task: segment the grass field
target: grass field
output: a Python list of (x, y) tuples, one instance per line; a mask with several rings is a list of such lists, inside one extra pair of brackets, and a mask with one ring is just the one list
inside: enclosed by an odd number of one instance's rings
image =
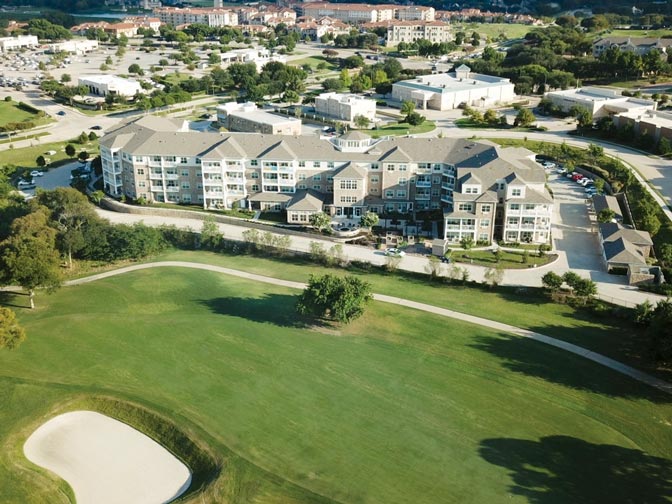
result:
[(459, 25), (454, 28), (454, 32), (461, 31), (465, 31), (470, 38), (472, 32), (475, 31), (492, 39), (497, 39), (501, 33), (505, 35), (507, 39), (514, 39), (523, 37), (535, 27), (520, 24), (498, 23), (469, 23), (467, 24)]
[(419, 134), (430, 132), (436, 128), (436, 126), (434, 122), (426, 120), (421, 124), (417, 126), (413, 126), (407, 123), (400, 122), (388, 125), (375, 129), (366, 131), (371, 137), (376, 138), (389, 135), (395, 136)]
[[(522, 269), (544, 265), (551, 261), (555, 257), (548, 255), (541, 257), (534, 251), (528, 251), (527, 262), (524, 262), (524, 251), (515, 251), (502, 250), (499, 264), (502, 268), (513, 269)], [(451, 254), (451, 259), (457, 262), (476, 264), (488, 267), (496, 267), (498, 263), (493, 252), (489, 250), (470, 250), (454, 249)]]
[(10, 102), (5, 102), (4, 100), (0, 102), (0, 126), (3, 126), (11, 122), (22, 122), (28, 120), (32, 120), (37, 125), (45, 124), (51, 120), (48, 117), (40, 118), (35, 114), (22, 109), (18, 105), (18, 103), (14, 101)]
[[(130, 400), (169, 417), (187, 432), (197, 432), (220, 458), (224, 471), (212, 488), (208, 502), (265, 503), (341, 502), (346, 503), (665, 502), (672, 482), (672, 410), (668, 397), (584, 360), (540, 344), (451, 320), (379, 303), (372, 304), (362, 319), (334, 332), (300, 327), (293, 312), (297, 292), (197, 270), (163, 268), (133, 273), (38, 296), (36, 311), (16, 308), (30, 337), (17, 351), (0, 353), (0, 503), (67, 502), (65, 489), (23, 460), (20, 449), (25, 436), (63, 402), (94, 393)], [(539, 331), (561, 321), (564, 330), (581, 333), (588, 324), (551, 313)], [(5, 304), (26, 305), (22, 297), (5, 296)], [(481, 294), (481, 316), (490, 302)], [(260, 261), (260, 269), (269, 268), (273, 261)], [(212, 254), (192, 254), (208, 261)], [(463, 301), (452, 291), (452, 303)], [(280, 275), (296, 273), (288, 266)], [(237, 261), (221, 258), (230, 267)], [(439, 297), (431, 287), (427, 296)]]
[[(294, 66), (301, 67), (306, 64), (311, 65), (313, 72), (321, 73), (330, 72), (338, 69), (338, 66), (321, 56), (311, 56), (308, 57), (288, 62), (288, 64)], [(320, 63), (325, 63), (327, 67), (323, 70), (318, 70), (317, 67)]]
[(64, 150), (67, 143), (72, 143), (76, 148), (78, 153), (85, 149), (92, 157), (98, 154), (98, 139), (90, 141), (85, 144), (79, 144), (74, 141), (70, 141), (46, 143), (38, 143), (39, 139), (34, 139), (34, 146), (17, 149), (4, 150), (0, 155), (0, 164), (11, 164), (21, 168), (33, 168), (37, 167), (36, 160), (38, 156), (42, 155), (51, 150), (56, 151), (56, 154), (48, 155), (52, 163), (57, 161), (69, 159)]

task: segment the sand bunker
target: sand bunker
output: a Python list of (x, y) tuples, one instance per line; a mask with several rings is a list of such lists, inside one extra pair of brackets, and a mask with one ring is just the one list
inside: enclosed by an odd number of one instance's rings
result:
[(182, 494), (189, 486), (191, 479), (190, 470), (167, 450), (144, 434), (123, 423), (98, 413), (89, 411), (78, 411), (60, 415), (43, 424), (29, 437), (24, 446), (24, 453), (30, 461), (55, 473), (68, 482), (73, 489), (78, 504), (156, 504), (168, 502)]

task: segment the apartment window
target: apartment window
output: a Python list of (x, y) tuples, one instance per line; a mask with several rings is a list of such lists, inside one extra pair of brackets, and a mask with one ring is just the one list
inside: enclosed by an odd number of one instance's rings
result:
[(313, 181), (321, 181), (321, 175), (319, 174), (312, 176)]
[(370, 178), (370, 182), (373, 183), (378, 183), (379, 181), (379, 177), (377, 176), (373, 176)]
[(405, 198), (406, 196), (406, 191), (404, 190), (397, 190), (396, 193), (397, 198)]
[(257, 159), (254, 159), (250, 160), (250, 166), (256, 167), (257, 165), (258, 167), (258, 161)]
[(399, 167), (399, 171), (407, 171), (407, 165), (405, 164), (400, 164)]
[[(195, 160), (197, 165), (201, 165), (202, 164), (202, 160), (200, 158), (196, 158), (196, 160)], [(219, 166), (219, 164), (216, 165)]]
[(181, 176), (186, 177), (190, 176), (189, 175), (189, 171), (187, 170), (182, 170), (181, 172)]
[(479, 192), (477, 187), (466, 187), (465, 192), (467, 194), (478, 194)]
[(393, 198), (394, 196), (394, 191), (392, 190), (386, 190), (385, 193), (385, 197), (388, 198)]
[(203, 187), (203, 185), (201, 184), (197, 184), (197, 189), (202, 189)]
[(504, 183), (500, 183), (499, 186), (499, 190), (503, 190), (505, 188), (505, 184)]
[(259, 186), (258, 184), (254, 184), (251, 186), (251, 190), (254, 192), (258, 192), (260, 189), (259, 190)]
[(143, 162), (143, 157), (141, 156), (135, 156), (134, 159), (135, 162)]
[(525, 204), (524, 207), (525, 210), (535, 210), (536, 206), (537, 205), (531, 204)]
[(399, 186), (400, 185), (404, 185), (407, 184), (408, 180), (406, 177), (400, 177), (398, 181)]
[(480, 222), (480, 227), (484, 228), (488, 228), (490, 225), (490, 219), (481, 219)]
[(332, 169), (334, 168), (334, 162), (328, 162), (327, 164), (327, 168)]
[(509, 206), (510, 210), (520, 210), (520, 205), (518, 204), (510, 204)]
[(167, 156), (164, 158), (166, 162), (175, 162), (176, 159), (175, 156)]
[(190, 185), (189, 182), (182, 182), (181, 187), (183, 189), (190, 189)]
[(321, 185), (317, 184), (315, 185), (313, 185), (313, 189), (319, 191), (321, 191)]
[(377, 188), (371, 188), (369, 192), (372, 194), (378, 194), (378, 192), (379, 192)]
[(439, 190), (438, 188), (436, 189), (432, 189), (431, 192), (431, 196), (434, 197), (438, 197), (439, 195)]
[(393, 164), (389, 164), (386, 166), (386, 170), (390, 172), (395, 171), (395, 166)]
[(153, 162), (161, 162), (161, 156), (153, 156), (152, 159)]
[(342, 204), (343, 203), (355, 203), (357, 200), (358, 199), (354, 196), (341, 196), (340, 200)]
[(334, 177), (332, 176), (328, 176), (327, 179), (326, 179), (328, 183), (333, 183)]
[(511, 193), (512, 197), (520, 197), (522, 194), (522, 190), (520, 189), (512, 189)]
[(356, 190), (357, 188), (357, 181), (355, 180), (349, 180), (345, 179), (347, 180), (341, 180), (340, 183), (340, 189), (345, 190)]
[(441, 178), (439, 177), (433, 177), (432, 179), (432, 183), (437, 185), (441, 183)]
[(183, 194), (182, 197), (182, 201), (186, 203), (191, 203), (192, 199), (190, 194)]
[(180, 159), (180, 163), (183, 164), (187, 164), (188, 162), (188, 158), (184, 157), (181, 157)]
[(199, 178), (203, 177), (202, 176), (202, 173), (201, 172), (197, 172), (196, 176)]
[(305, 161), (299, 161), (298, 166), (302, 168), (305, 167), (306, 164)]
[(491, 212), (491, 205), (487, 204), (488, 205), (482, 205), (481, 207), (481, 211), (485, 213), (487, 213)]
[(139, 187), (144, 187), (142, 188), (146, 187), (146, 185), (145, 181), (139, 181), (138, 184)]
[(379, 164), (377, 163), (372, 163), (371, 166), (371, 170), (379, 170), (380, 168), (379, 169)]
[(430, 163), (418, 163), (418, 169), (421, 170), (427, 170), (431, 168), (431, 167)]
[(471, 203), (459, 203), (458, 206), (458, 210), (461, 211), (471, 211), (472, 209)]
[(137, 174), (140, 175), (144, 175), (144, 169), (140, 168), (138, 169), (137, 170)]
[(250, 176), (252, 180), (253, 179), (258, 179), (259, 177), (259, 173), (255, 171), (253, 172), (252, 172)]
[(438, 172), (442, 171), (442, 165), (439, 163), (434, 163), (432, 167), (433, 171)]
[(308, 188), (307, 187), (306, 184), (300, 184), (296, 187), (300, 190), (304, 190)]

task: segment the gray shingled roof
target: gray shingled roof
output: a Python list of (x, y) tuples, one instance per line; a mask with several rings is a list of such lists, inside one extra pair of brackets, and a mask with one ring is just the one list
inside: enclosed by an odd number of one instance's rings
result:
[(621, 237), (616, 240), (603, 243), (606, 258), (607, 262), (614, 263), (623, 264), (646, 265), (646, 260), (639, 248)]
[(371, 136), (359, 131), (354, 130), (350, 130), (344, 134), (339, 137), (340, 139), (345, 140), (354, 140), (358, 141), (363, 140), (367, 140), (371, 138)]
[(250, 201), (260, 202), (283, 203), (290, 201), (294, 194), (275, 193), (267, 192), (260, 192), (262, 193), (257, 193), (249, 197)]
[(599, 229), (604, 242), (608, 242), (615, 241), (622, 238), (635, 245), (640, 246), (652, 246), (653, 244), (652, 240), (648, 232), (624, 227), (618, 223), (611, 222), (607, 223), (599, 223)]
[(610, 209), (614, 212), (616, 220), (623, 220), (622, 212), (619, 204), (617, 198), (613, 196), (603, 195), (597, 195), (592, 198), (593, 206), (597, 214), (598, 213), (605, 209)]
[(318, 192), (309, 189), (307, 190), (298, 190), (293, 197), (287, 206), (287, 210), (292, 211), (312, 211), (321, 212), (324, 202), (324, 195)]
[(362, 179), (366, 178), (367, 173), (365, 169), (361, 167), (356, 164), (348, 163), (342, 167), (334, 172), (333, 178), (336, 179), (345, 178), (358, 179)]

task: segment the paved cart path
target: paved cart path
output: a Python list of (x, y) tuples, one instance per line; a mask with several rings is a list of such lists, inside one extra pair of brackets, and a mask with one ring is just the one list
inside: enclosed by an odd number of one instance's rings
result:
[[(373, 298), (377, 301), (404, 306), (410, 308), (423, 311), (441, 316), (460, 320), (492, 329), (509, 333), (550, 345), (587, 359), (672, 395), (672, 384), (605, 356), (582, 347), (539, 333), (484, 318), (466, 314), (427, 304), (387, 295), (374, 293)], [(302, 289), (306, 287), (304, 283), (279, 279), (233, 269), (212, 265), (179, 261), (163, 261), (129, 266), (79, 279), (68, 281), (65, 285), (75, 285), (87, 283), (114, 276), (144, 269), (160, 267), (179, 267), (205, 270), (294, 289)]]

